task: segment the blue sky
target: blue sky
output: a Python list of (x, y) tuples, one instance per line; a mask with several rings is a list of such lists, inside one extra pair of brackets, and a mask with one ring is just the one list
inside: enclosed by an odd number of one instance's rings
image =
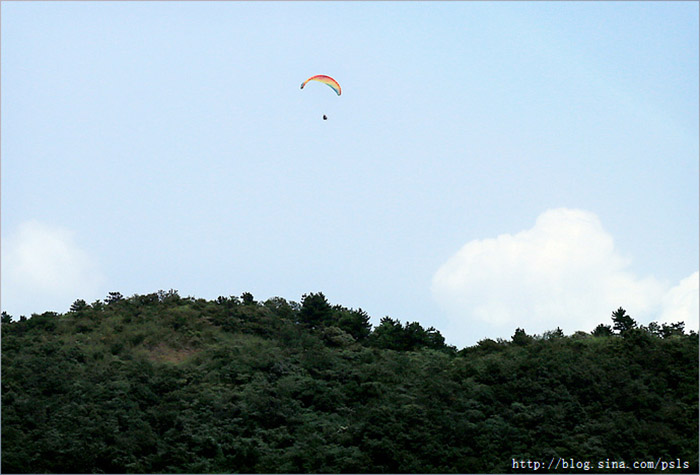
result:
[[(640, 321), (679, 319), (698, 329), (698, 2), (2, 2), (1, 90), (2, 308), (15, 316), (50, 310), (64, 312), (78, 297), (91, 302), (115, 290), (129, 296), (173, 288), (182, 294), (210, 299), (250, 291), (259, 301), (276, 296), (299, 302), (303, 293), (323, 291), (332, 303), (366, 309), (376, 324), (383, 315), (438, 327), (450, 343), (463, 346), (487, 337), (509, 338), (517, 326), (535, 334), (559, 326), (567, 332), (591, 330), (621, 305)], [(313, 74), (330, 74), (343, 85), (342, 97), (317, 82), (300, 91), (300, 83)]]

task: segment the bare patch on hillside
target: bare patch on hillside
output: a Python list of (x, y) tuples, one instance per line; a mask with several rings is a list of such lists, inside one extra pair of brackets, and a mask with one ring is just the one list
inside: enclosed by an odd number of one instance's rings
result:
[(178, 348), (180, 349), (173, 348), (164, 343), (160, 343), (157, 345), (147, 349), (149, 355), (149, 359), (159, 362), (165, 362), (178, 364), (182, 362), (199, 351), (199, 350), (191, 348)]

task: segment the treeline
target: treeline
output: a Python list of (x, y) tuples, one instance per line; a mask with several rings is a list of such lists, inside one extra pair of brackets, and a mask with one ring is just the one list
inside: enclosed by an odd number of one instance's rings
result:
[(438, 330), (385, 317), (373, 329), (366, 311), (330, 304), (322, 292), (303, 295), (300, 304), (277, 297), (258, 303), (250, 293), (208, 301), (179, 295), (172, 291), (126, 297), (117, 292), (91, 304), (78, 299), (64, 315), (50, 312), (16, 320), (2, 313), (2, 473), (494, 473), (517, 472), (512, 460), (550, 460), (555, 457), (592, 461), (591, 472), (621, 472), (598, 461), (681, 460), (680, 467), (666, 472), (698, 473), (698, 335), (679, 324), (641, 326), (621, 308), (612, 313), (612, 323), (568, 336), (558, 329), (532, 336), (519, 327), (510, 340), (485, 340), (461, 350), (447, 344)]

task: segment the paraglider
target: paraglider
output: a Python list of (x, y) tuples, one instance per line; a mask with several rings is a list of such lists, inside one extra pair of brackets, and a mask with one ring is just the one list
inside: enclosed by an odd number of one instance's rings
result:
[(301, 89), (304, 89), (305, 85), (310, 81), (317, 81), (327, 85), (336, 92), (339, 97), (341, 94), (341, 86), (336, 80), (329, 76), (325, 75), (316, 75), (309, 78), (301, 84)]
[[(308, 82), (312, 81), (316, 81), (328, 85), (339, 97), (341, 94), (341, 87), (339, 83), (331, 77), (326, 75), (316, 75), (311, 77), (304, 81), (301, 85), (301, 89), (305, 89), (304, 88)], [(325, 113), (322, 117), (324, 121), (328, 119)]]

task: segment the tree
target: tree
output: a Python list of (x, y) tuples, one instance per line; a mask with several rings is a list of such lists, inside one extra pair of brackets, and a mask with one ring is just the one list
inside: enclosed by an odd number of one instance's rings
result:
[(671, 324), (662, 324), (661, 328), (660, 333), (663, 338), (668, 338), (675, 335), (684, 335), (684, 330), (685, 322), (678, 322)]
[(82, 299), (78, 299), (71, 305), (70, 310), (72, 312), (78, 312), (87, 309), (88, 307), (87, 303), (83, 300)]
[(651, 322), (646, 326), (646, 331), (650, 334), (656, 336), (661, 336), (661, 328), (658, 324), (657, 322)]
[(400, 321), (389, 317), (385, 317), (380, 320), (380, 325), (375, 328), (369, 339), (371, 346), (401, 351), (412, 351), (420, 348), (445, 349), (444, 338), (433, 326), (425, 330), (418, 322), (407, 322), (402, 326)]
[(403, 330), (403, 349), (408, 350), (413, 350), (417, 348), (428, 346), (428, 336), (424, 328), (417, 322), (412, 322), (410, 323), (406, 322)]
[(525, 330), (521, 328), (517, 328), (512, 338), (512, 342), (516, 345), (523, 346), (529, 344), (533, 339), (532, 337), (526, 334)]
[(243, 305), (254, 305), (255, 301), (253, 295), (249, 292), (245, 292), (241, 295), (241, 299), (243, 303)]
[(565, 336), (562, 329), (558, 327), (554, 330), (549, 330), (544, 332), (542, 336), (544, 340), (551, 340), (555, 339), (562, 338)]
[(332, 308), (323, 293), (318, 293), (304, 294), (302, 297), (302, 305), (299, 314), (300, 322), (305, 324), (313, 328), (315, 328), (321, 325), (330, 323), (333, 313)]
[(123, 295), (119, 292), (109, 292), (109, 294), (106, 300), (106, 304), (111, 304), (119, 302), (123, 300), (124, 299)]
[(631, 316), (627, 315), (626, 311), (620, 306), (617, 310), (612, 313), (612, 319), (614, 323), (613, 328), (616, 331), (621, 335), (623, 335), (629, 331), (637, 327), (637, 324)]
[(592, 333), (593, 336), (602, 337), (609, 336), (613, 335), (613, 331), (610, 325), (605, 325), (601, 323), (596, 327)]
[(12, 317), (6, 311), (2, 311), (1, 318), (1, 323), (4, 324), (12, 323)]
[[(503, 348), (503, 344), (494, 340), (489, 338), (486, 338), (478, 341), (477, 346), (472, 347), (479, 350), (483, 352), (489, 352), (498, 351)], [(467, 348), (464, 349), (467, 350)]]
[(440, 349), (445, 347), (445, 339), (440, 332), (440, 331), (431, 326), (426, 330), (427, 342), (427, 347), (434, 349)]
[(361, 341), (367, 338), (371, 332), (370, 316), (361, 309), (355, 310), (349, 310), (336, 307), (335, 310), (339, 316), (337, 324), (340, 328), (354, 337), (357, 341)]
[(395, 350), (400, 350), (404, 349), (404, 330), (399, 321), (386, 316), (381, 319), (379, 324), (374, 330), (370, 336), (372, 345), (376, 347)]
[(161, 302), (176, 302), (180, 300), (180, 297), (176, 289), (172, 289), (165, 291), (161, 289), (157, 292), (158, 300)]
[(298, 310), (298, 306), (295, 302), (289, 303), (286, 299), (279, 297), (274, 297), (265, 301), (264, 304), (265, 307), (271, 309), (278, 317), (290, 320), (294, 320), (295, 315)]

